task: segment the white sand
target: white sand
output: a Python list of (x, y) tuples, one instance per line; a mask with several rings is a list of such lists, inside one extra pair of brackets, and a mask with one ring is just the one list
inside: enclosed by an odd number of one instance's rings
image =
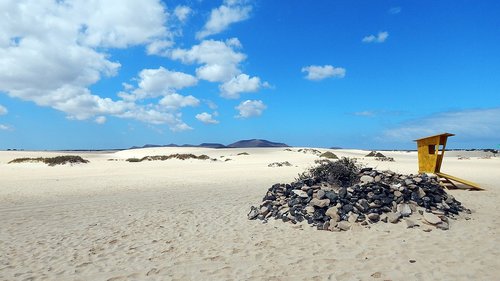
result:
[[(286, 280), (497, 280), (500, 275), (500, 214), (498, 206), (500, 202), (500, 158), (460, 160), (454, 155), (445, 158), (441, 171), (479, 183), (488, 190), (483, 192), (456, 190), (450, 192), (467, 207), (474, 211), (470, 220), (451, 221), (451, 230), (424, 232), (420, 229), (406, 229), (405, 223), (393, 224), (376, 223), (370, 228), (359, 228), (339, 233), (315, 230), (306, 225), (295, 225), (272, 220), (267, 224), (247, 220), (246, 216), (251, 205), (258, 205), (267, 189), (274, 183), (291, 181), (301, 172), (312, 165), (317, 156), (287, 151), (282, 148), (259, 149), (150, 148), (106, 153), (70, 153), (91, 160), (89, 164), (50, 167), (35, 163), (6, 164), (14, 158), (64, 155), (69, 153), (0, 151), (0, 280)], [(402, 173), (417, 173), (416, 152), (382, 152), (387, 156), (393, 157), (397, 162), (380, 162), (364, 157), (368, 152), (359, 150), (332, 150), (339, 156), (358, 157), (360, 162)], [(198, 160), (174, 160), (131, 163), (123, 161), (128, 158), (173, 153), (206, 154), (220, 161)], [(289, 161), (293, 167), (269, 168), (268, 163)], [(247, 151), (250, 155), (236, 155)]]

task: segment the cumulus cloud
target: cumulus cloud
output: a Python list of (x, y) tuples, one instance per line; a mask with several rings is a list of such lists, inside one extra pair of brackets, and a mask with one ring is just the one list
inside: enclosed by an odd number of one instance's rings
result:
[(240, 118), (246, 118), (260, 116), (267, 107), (261, 100), (248, 100), (241, 102), (238, 106), (234, 107), (239, 111), (239, 114), (235, 117)]
[(100, 116), (96, 117), (94, 121), (98, 124), (104, 124), (107, 120), (108, 119), (104, 116)]
[(200, 44), (192, 46), (190, 49), (176, 49), (171, 52), (170, 57), (183, 63), (188, 64), (201, 64), (196, 69), (196, 74), (197, 78), (211, 82), (220, 82), (221, 96), (225, 98), (238, 98), (240, 93), (249, 92), (255, 92), (269, 84), (261, 82), (260, 77), (251, 77), (240, 70), (239, 65), (246, 59), (246, 55), (236, 50), (242, 47), (241, 42), (236, 38), (231, 38), (225, 41), (209, 40), (203, 40)]
[(371, 35), (365, 36), (362, 40), (363, 43), (381, 43), (385, 42), (389, 35), (390, 34), (386, 31), (382, 32), (380, 32), (376, 35)]
[(251, 77), (246, 74), (241, 74), (219, 86), (221, 92), (221, 96), (226, 98), (235, 99), (240, 98), (240, 93), (249, 92), (255, 92), (259, 90), (262, 85), (259, 77)]
[(483, 109), (456, 111), (438, 113), (430, 116), (419, 119), (406, 122), (398, 127), (384, 131), (384, 137), (388, 137), (397, 140), (412, 140), (426, 136), (448, 132), (456, 134), (465, 139), (490, 139), (496, 141), (500, 139), (500, 112), (500, 108), (492, 108), (488, 109)]
[(9, 130), (12, 129), (8, 126), (3, 124), (0, 124), (0, 130)]
[(196, 69), (197, 78), (213, 82), (224, 82), (241, 73), (237, 65), (247, 58), (243, 53), (238, 52), (233, 48), (239, 48), (241, 44), (238, 39), (233, 38), (226, 41), (206, 40), (202, 41), (199, 45), (195, 45), (188, 49), (174, 49), (171, 53), (171, 58), (189, 64), (195, 63), (203, 65)]
[(197, 33), (196, 36), (197, 39), (202, 39), (208, 36), (216, 34), (221, 32), (225, 30), (232, 24), (238, 22), (243, 21), (249, 18), (252, 7), (251, 5), (246, 5), (247, 1), (225, 0), (224, 4), (212, 10), (209, 18), (202, 30)]
[(178, 5), (174, 10), (174, 14), (179, 21), (184, 22), (188, 19), (189, 15), (192, 13), (192, 9), (190, 7), (182, 5)]
[(341, 67), (335, 67), (331, 65), (318, 66), (316, 65), (309, 65), (311, 66), (303, 67), (301, 71), (307, 73), (306, 77), (305, 78), (309, 80), (317, 81), (322, 80), (329, 77), (344, 78), (346, 73), (345, 69)]
[(213, 118), (213, 115), (205, 112), (198, 114), (194, 117), (198, 120), (206, 124), (217, 124), (220, 122)]
[(137, 99), (141, 99), (162, 96), (171, 93), (176, 90), (196, 85), (198, 81), (196, 77), (185, 73), (168, 70), (160, 66), (158, 69), (144, 69), (139, 74), (139, 82), (138, 84), (139, 88), (133, 91), (133, 93)]
[(160, 100), (159, 104), (169, 109), (176, 109), (189, 106), (194, 107), (199, 105), (200, 101), (196, 98), (190, 95), (186, 96), (183, 96), (176, 93), (172, 94), (170, 94), (166, 96)]
[(143, 72), (137, 89), (133, 90), (131, 84), (124, 84), (125, 90), (121, 95), (129, 99), (117, 100), (102, 97), (92, 92), (89, 88), (103, 78), (116, 75), (121, 65), (117, 61), (112, 61), (106, 51), (115, 48), (126, 48), (139, 45), (147, 46), (147, 51), (153, 53), (171, 45), (172, 33), (167, 27), (168, 14), (161, 0), (150, 0), (136, 1), (132, 0), (92, 1), (77, 0), (71, 1), (27, 1), (20, 0), (1, 4), (3, 16), (0, 25), (0, 91), (12, 97), (34, 102), (38, 105), (50, 107), (66, 113), (70, 119), (82, 120), (92, 118), (97, 122), (105, 122), (105, 115), (135, 119), (154, 124), (168, 124), (172, 130), (185, 130), (191, 128), (181, 120), (181, 113), (169, 111), (160, 105), (139, 105), (134, 102), (135, 98), (171, 94), (171, 91), (196, 84), (197, 78), (184, 73), (169, 71), (163, 68)]
[(4, 115), (8, 113), (7, 107), (6, 109), (4, 106), (0, 105), (0, 115)]

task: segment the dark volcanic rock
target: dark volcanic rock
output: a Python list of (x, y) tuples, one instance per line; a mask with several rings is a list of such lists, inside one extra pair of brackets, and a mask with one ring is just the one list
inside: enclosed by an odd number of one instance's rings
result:
[(336, 231), (350, 229), (353, 224), (368, 225), (372, 223), (383, 222), (398, 223), (403, 216), (408, 227), (417, 226), (414, 219), (423, 220), (428, 224), (444, 230), (449, 228), (449, 218), (464, 212), (471, 213), (462, 204), (442, 189), (437, 178), (424, 175), (402, 175), (389, 171), (379, 171), (368, 168), (359, 169), (352, 160), (344, 158), (336, 162), (323, 163), (306, 173), (301, 174), (297, 180), (289, 184), (275, 184), (269, 189), (264, 197), (260, 206), (251, 208), (248, 219), (261, 219), (265, 221), (271, 217), (295, 224), (302, 221), (306, 221), (318, 229)]

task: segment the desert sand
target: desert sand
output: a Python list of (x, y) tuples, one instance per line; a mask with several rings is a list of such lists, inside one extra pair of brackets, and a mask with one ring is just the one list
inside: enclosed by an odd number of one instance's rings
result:
[[(473, 211), (469, 220), (453, 220), (448, 231), (436, 229), (427, 233), (418, 228), (407, 229), (405, 223), (393, 224), (377, 223), (368, 228), (357, 228), (344, 232), (319, 231), (304, 224), (295, 225), (272, 220), (265, 224), (247, 219), (250, 206), (259, 204), (267, 189), (274, 183), (288, 183), (314, 163), (318, 156), (279, 148), (218, 149), (193, 148), (152, 148), (109, 152), (74, 152), (0, 151), (0, 280), (498, 280), (500, 273), (500, 211), (500, 158), (480, 159), (480, 155), (467, 154), (470, 159), (459, 160), (455, 152), (446, 155), (441, 171), (479, 183), (486, 191), (451, 190), (452, 195)], [(414, 174), (418, 170), (416, 152), (382, 152), (387, 156), (395, 158), (395, 162), (380, 162), (363, 156), (369, 151), (355, 150), (330, 150), (339, 156), (356, 157), (360, 163), (382, 170), (389, 169), (399, 173)], [(91, 163), (50, 167), (39, 163), (6, 164), (15, 158), (65, 155), (81, 155)], [(152, 155), (167, 155), (173, 153), (205, 154), (219, 160), (175, 160), (130, 163), (124, 159)], [(289, 161), (292, 167), (268, 167), (269, 163)], [(250, 155), (236, 155), (243, 151)]]

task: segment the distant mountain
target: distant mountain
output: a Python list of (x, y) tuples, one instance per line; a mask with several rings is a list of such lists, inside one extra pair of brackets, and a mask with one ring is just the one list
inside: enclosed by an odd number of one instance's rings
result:
[(163, 145), (148, 144), (145, 145), (141, 148), (152, 148), (159, 147), (163, 147)]
[(147, 144), (141, 147), (134, 146), (129, 149), (147, 148), (162, 147), (193, 147), (216, 148), (239, 148), (262, 147), (290, 147), (286, 144), (282, 143), (278, 143), (265, 140), (257, 139), (253, 139), (249, 140), (242, 140), (231, 144), (227, 146), (219, 143), (203, 143), (199, 145), (185, 144), (181, 145), (173, 144), (163, 145)]
[(226, 147), (231, 148), (241, 148), (260, 147), (290, 147), (286, 144), (282, 143), (278, 143), (260, 139), (253, 139), (249, 140), (242, 140), (231, 144)]
[(199, 147), (212, 148), (226, 148), (226, 146), (222, 144), (218, 143), (203, 143), (199, 145)]

